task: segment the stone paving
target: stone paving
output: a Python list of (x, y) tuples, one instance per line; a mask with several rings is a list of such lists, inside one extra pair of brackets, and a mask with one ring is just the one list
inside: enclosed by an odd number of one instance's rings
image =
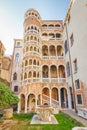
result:
[(87, 127), (87, 119), (85, 119), (77, 115), (74, 110), (72, 110), (66, 109), (65, 111), (65, 109), (63, 110), (62, 111), (75, 119), (80, 122), (85, 126)]

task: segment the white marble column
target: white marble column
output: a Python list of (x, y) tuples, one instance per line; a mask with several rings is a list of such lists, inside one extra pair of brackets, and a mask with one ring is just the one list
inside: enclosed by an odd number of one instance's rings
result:
[(70, 91), (68, 89), (68, 108), (71, 109), (72, 107), (71, 98)]
[(60, 89), (58, 89), (58, 93), (59, 99), (59, 106), (61, 109), (61, 98)]

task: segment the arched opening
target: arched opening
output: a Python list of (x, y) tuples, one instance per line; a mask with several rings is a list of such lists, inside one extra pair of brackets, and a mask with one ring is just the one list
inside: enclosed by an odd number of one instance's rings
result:
[(45, 24), (43, 24), (42, 27), (47, 27), (47, 25)]
[(33, 74), (33, 78), (36, 78), (36, 71), (34, 71)]
[(52, 91), (52, 98), (58, 101), (58, 89), (57, 88), (53, 88)]
[(36, 51), (36, 47), (34, 47), (34, 51)]
[(15, 56), (15, 61), (18, 62), (20, 61), (20, 54), (18, 52)]
[(43, 73), (42, 77), (44, 78), (48, 78), (49, 76), (49, 67), (46, 65), (45, 64), (42, 68), (42, 73), (43, 71), (42, 75)]
[(50, 54), (50, 56), (56, 56), (56, 53), (55, 46), (51, 45), (49, 48)]
[(31, 51), (33, 51), (33, 47), (31, 45), (30, 50)]
[(42, 45), (42, 55), (44, 56), (48, 56), (48, 46), (44, 45), (43, 47)]
[(56, 38), (60, 38), (61, 36), (61, 34), (60, 33), (56, 33)]
[(31, 35), (30, 40), (33, 40), (33, 36), (32, 37)]
[(63, 56), (63, 50), (62, 46), (58, 45), (60, 46), (57, 46), (57, 55), (59, 56)]
[(28, 111), (35, 111), (35, 95), (34, 94), (30, 94), (28, 97), (27, 103), (27, 107)]
[(39, 66), (39, 61), (37, 61), (37, 65)]
[(24, 75), (24, 79), (27, 79), (27, 73), (25, 71)]
[(25, 95), (23, 94), (21, 94), (20, 99), (21, 111), (22, 112), (24, 112), (25, 108)]
[(33, 65), (36, 65), (36, 60), (34, 60), (33, 63)]
[(62, 65), (60, 65), (58, 69), (59, 78), (65, 78), (66, 77), (65, 72), (65, 67)]
[(61, 107), (64, 108), (68, 108), (68, 101), (67, 90), (65, 88), (61, 88), (60, 90), (61, 96)]
[(54, 27), (54, 25), (52, 24), (50, 24), (49, 27)]
[(28, 74), (28, 78), (32, 78), (32, 72), (29, 72)]
[(25, 61), (25, 66), (28, 66), (28, 60)]
[(16, 71), (13, 75), (13, 80), (17, 80), (17, 74)]
[(53, 64), (50, 68), (50, 74), (51, 78), (57, 78), (57, 67), (54, 65)]
[(26, 52), (28, 52), (28, 47), (26, 47)]
[(32, 60), (30, 58), (29, 63), (29, 65), (32, 65)]
[(56, 24), (55, 27), (60, 27), (60, 24)]
[(49, 36), (50, 38), (54, 38), (55, 36), (55, 34), (54, 33), (50, 33)]
[(39, 71), (37, 74), (37, 78), (39, 78)]
[(51, 95), (50, 94), (49, 89), (47, 88), (43, 88), (42, 93), (43, 94), (47, 96)]

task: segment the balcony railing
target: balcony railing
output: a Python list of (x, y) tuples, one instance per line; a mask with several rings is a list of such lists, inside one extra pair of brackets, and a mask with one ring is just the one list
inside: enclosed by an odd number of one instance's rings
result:
[(42, 56), (42, 59), (47, 60), (60, 60), (64, 59), (64, 56)]
[(32, 55), (37, 56), (41, 58), (41, 54), (35, 51), (28, 51), (30, 52), (26, 52), (24, 55), (24, 57), (31, 56)]
[(24, 36), (27, 36), (25, 35), (33, 33), (36, 34), (34, 33), (39, 34), (39, 32), (38, 31), (33, 29), (34, 30), (29, 29), (31, 30), (26, 30), (28, 31), (24, 32)]
[(21, 83), (22, 85), (34, 83), (65, 83), (66, 82), (66, 78), (41, 78), (43, 79), (39, 78), (27, 78), (29, 79), (22, 80)]
[(36, 70), (38, 70), (39, 69), (40, 71), (40, 66), (36, 65), (29, 65), (24, 67), (23, 66), (22, 71), (23, 71)]

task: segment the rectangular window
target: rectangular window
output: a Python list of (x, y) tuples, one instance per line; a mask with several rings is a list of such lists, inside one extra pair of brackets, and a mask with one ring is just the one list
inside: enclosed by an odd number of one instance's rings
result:
[(71, 76), (70, 75), (70, 63), (68, 61), (66, 65), (67, 73), (67, 77)]
[(80, 89), (80, 82), (78, 78), (76, 81), (75, 79), (75, 85), (76, 89)]
[(74, 42), (73, 32), (70, 38), (70, 41), (72, 47)]
[(81, 94), (78, 94), (77, 97), (77, 104), (80, 104), (81, 106), (82, 102), (82, 98)]
[(65, 55), (68, 51), (68, 44), (66, 39), (65, 42), (64, 46), (65, 50)]
[(76, 58), (73, 62), (74, 73), (76, 73), (78, 68), (77, 65), (77, 60)]

